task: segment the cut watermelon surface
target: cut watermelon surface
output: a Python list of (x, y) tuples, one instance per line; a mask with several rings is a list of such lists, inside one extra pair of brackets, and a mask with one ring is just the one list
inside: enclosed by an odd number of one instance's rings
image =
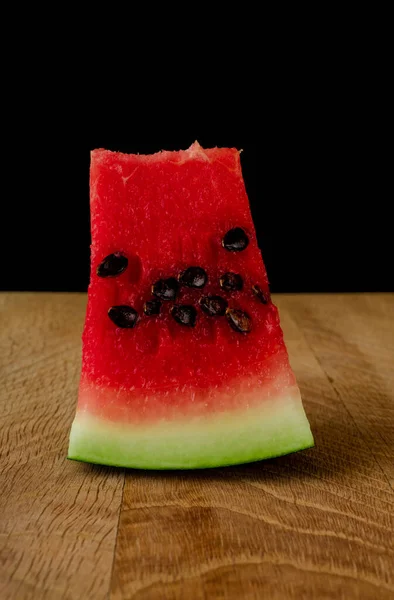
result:
[(69, 458), (94, 463), (149, 469), (187, 469), (244, 463), (293, 452), (313, 445), (313, 439), (293, 371), (290, 366), (277, 311), (270, 298), (267, 275), (258, 246), (242, 175), (239, 152), (235, 149), (204, 149), (196, 142), (186, 151), (162, 152), (152, 155), (128, 155), (99, 149), (92, 152), (90, 178), (91, 200), (91, 274), (83, 339), (83, 358), (77, 410), (70, 434)]

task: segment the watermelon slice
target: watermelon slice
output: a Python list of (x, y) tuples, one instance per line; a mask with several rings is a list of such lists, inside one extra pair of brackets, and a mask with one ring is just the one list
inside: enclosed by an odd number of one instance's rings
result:
[(123, 154), (100, 149), (91, 153), (91, 277), (83, 339), (83, 361), (77, 410), (70, 434), (69, 458), (95, 463), (149, 469), (186, 469), (243, 463), (281, 455), (312, 446), (313, 439), (284, 343), (277, 310), (270, 298), (267, 275), (258, 246), (242, 175), (239, 152), (235, 149), (204, 149), (196, 142), (187, 151), (163, 152), (148, 156)]

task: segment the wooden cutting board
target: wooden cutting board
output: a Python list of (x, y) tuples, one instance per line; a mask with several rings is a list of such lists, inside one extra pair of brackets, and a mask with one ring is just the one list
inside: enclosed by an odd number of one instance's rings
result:
[(0, 599), (149, 599), (172, 600), (324, 598), (332, 599), (394, 599), (394, 295), (282, 295), (274, 298), (280, 310), (286, 340), (316, 441), (316, 447), (300, 453), (249, 465), (196, 472), (142, 472), (83, 464), (66, 460), (68, 436), (76, 402), (81, 353), (80, 338), (87, 296), (80, 294), (7, 293), (0, 296)]

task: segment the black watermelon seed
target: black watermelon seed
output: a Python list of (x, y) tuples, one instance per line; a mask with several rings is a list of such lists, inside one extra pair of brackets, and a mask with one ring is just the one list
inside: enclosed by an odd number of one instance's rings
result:
[(197, 312), (194, 306), (188, 305), (175, 305), (169, 310), (172, 316), (176, 322), (184, 326), (194, 327), (196, 322)]
[(145, 315), (148, 316), (152, 316), (161, 314), (160, 313), (162, 303), (158, 300), (151, 300), (146, 302), (145, 303), (143, 309)]
[(234, 291), (238, 291), (242, 290), (243, 286), (243, 280), (241, 275), (232, 272), (228, 272), (221, 276), (219, 282), (222, 289), (228, 292)]
[(252, 290), (256, 296), (263, 304), (267, 304), (269, 299), (269, 298), (265, 292), (257, 285), (253, 285), (252, 288)]
[(251, 319), (247, 313), (243, 311), (235, 309), (227, 309), (226, 316), (230, 326), (237, 332), (243, 333), (245, 334), (250, 332), (252, 327)]
[(249, 243), (249, 239), (245, 231), (241, 227), (237, 227), (228, 231), (224, 236), (222, 243), (223, 247), (227, 250), (233, 252), (238, 252), (242, 251), (247, 248)]
[(125, 256), (118, 252), (116, 252), (105, 257), (102, 261), (97, 267), (96, 272), (99, 277), (113, 277), (119, 275), (125, 271), (128, 265), (128, 260)]
[(225, 313), (228, 306), (228, 302), (220, 296), (205, 296), (200, 299), (199, 303), (201, 308), (203, 312), (210, 316), (223, 316)]
[(200, 289), (204, 287), (208, 280), (208, 276), (206, 272), (203, 268), (199, 267), (190, 267), (180, 273), (178, 277), (179, 284), (192, 288), (196, 288)]
[(111, 307), (108, 311), (108, 315), (111, 320), (115, 323), (115, 325), (121, 328), (134, 328), (137, 323), (138, 319), (138, 314), (136, 310), (130, 306), (124, 305), (120, 305)]
[(159, 280), (153, 284), (152, 289), (152, 293), (161, 300), (166, 301), (170, 301), (175, 299), (177, 294), (179, 285), (177, 279), (173, 278)]

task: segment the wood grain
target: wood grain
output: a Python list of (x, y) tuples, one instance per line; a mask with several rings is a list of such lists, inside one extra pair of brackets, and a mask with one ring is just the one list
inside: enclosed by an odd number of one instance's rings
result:
[(68, 598), (88, 598), (184, 600), (288, 598), (377, 599), (394, 598), (394, 498), (393, 486), (394, 448), (394, 295), (284, 295), (277, 297), (287, 344), (316, 440), (316, 447), (304, 452), (251, 465), (195, 472), (138, 472), (96, 467), (66, 461), (68, 431), (73, 416), (80, 365), (80, 335), (85, 309), (85, 295), (49, 294), (4, 294), (0, 299), (0, 420), (0, 598)]
[(294, 317), (321, 366), (341, 401), (351, 415), (366, 446), (373, 454), (378, 464), (394, 489), (394, 347), (394, 296), (381, 294), (377, 296), (366, 295), (325, 297), (324, 303), (319, 295), (309, 297), (307, 304), (297, 297), (292, 299)]
[(0, 297), (0, 491), (0, 599), (38, 599), (67, 598), (100, 599), (108, 596), (123, 483), (124, 471), (102, 468), (66, 461), (68, 436), (75, 406), (80, 364), (80, 337), (86, 300), (84, 295), (4, 294)]

